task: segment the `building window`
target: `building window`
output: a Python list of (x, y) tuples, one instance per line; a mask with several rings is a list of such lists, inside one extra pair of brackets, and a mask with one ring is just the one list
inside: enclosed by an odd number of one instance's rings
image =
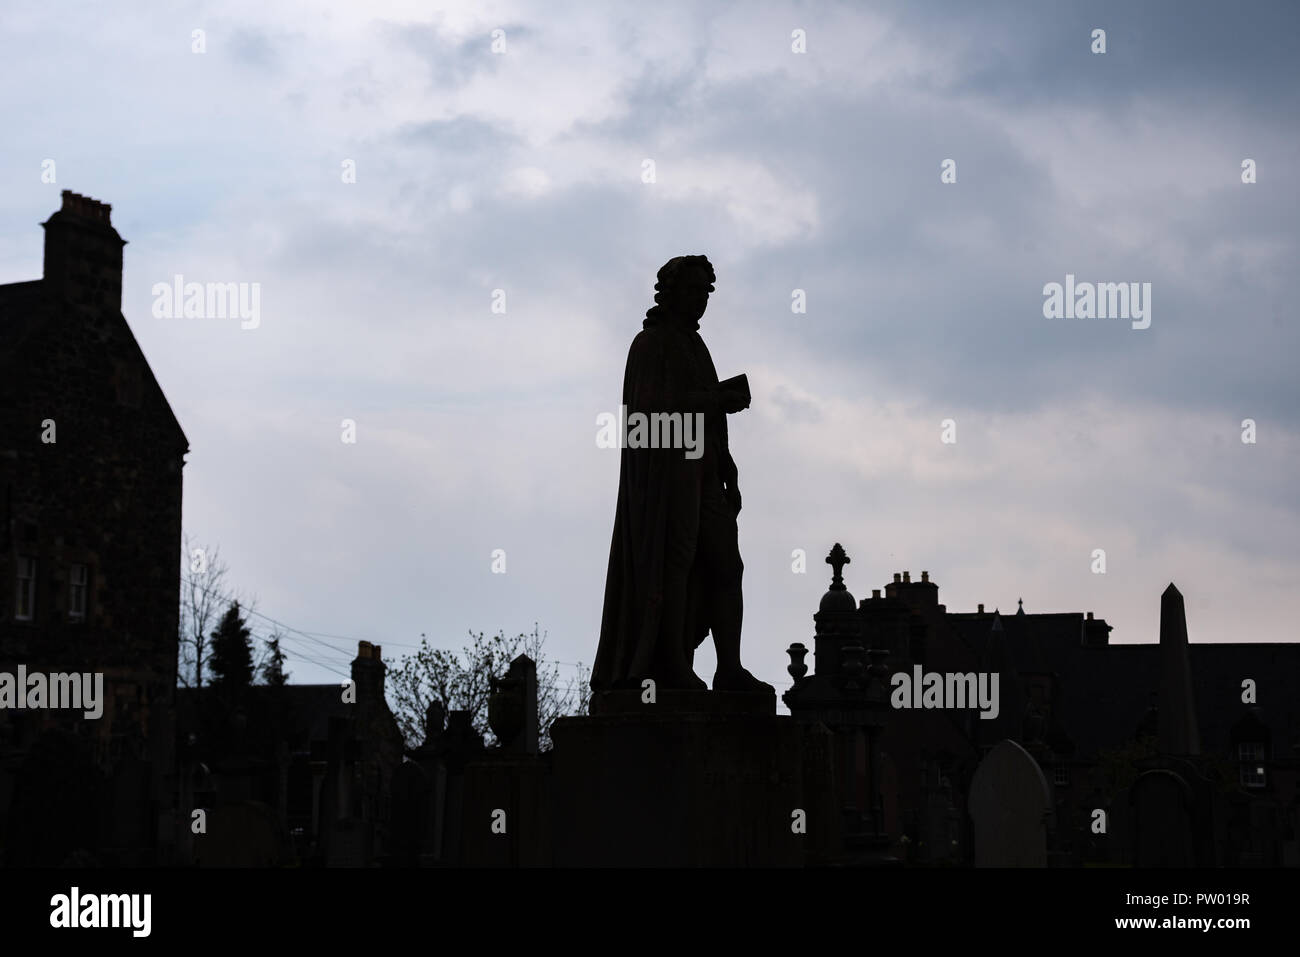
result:
[(1261, 788), (1266, 786), (1266, 772), (1263, 763), (1265, 759), (1265, 747), (1263, 743), (1243, 742), (1238, 744), (1238, 757), (1240, 764), (1240, 782), (1243, 787)]
[(35, 608), (36, 562), (34, 558), (19, 556), (17, 562), (17, 588), (15, 608), (15, 619), (29, 621), (33, 619)]
[(1069, 766), (1059, 763), (1054, 766), (1054, 784), (1061, 787), (1068, 786), (1070, 782)]
[(71, 564), (69, 578), (70, 584), (68, 614), (69, 619), (75, 621), (84, 621), (86, 614), (86, 602), (88, 579), (88, 566), (84, 564)]

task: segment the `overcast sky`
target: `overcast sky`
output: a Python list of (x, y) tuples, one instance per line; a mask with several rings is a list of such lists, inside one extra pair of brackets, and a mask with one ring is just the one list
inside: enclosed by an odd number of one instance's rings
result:
[[(67, 188), (109, 202), (126, 246), (123, 310), (192, 445), (184, 473), (184, 528), (195, 540), (219, 544), (234, 584), (264, 612), (337, 648), (295, 637), (286, 644), (294, 682), (335, 681), (301, 652), (344, 672), (360, 637), (399, 654), (421, 638), (459, 648), (469, 631), (544, 629), (553, 658), (590, 663), (595, 653), (617, 486), (618, 451), (596, 447), (597, 415), (617, 411), (627, 348), (652, 300), (655, 271), (672, 255), (707, 254), (718, 278), (701, 330), (722, 377), (748, 372), (754, 405), (730, 421), (742, 492), (746, 664), (784, 690), (787, 645), (809, 640), (834, 541), (853, 556), (845, 581), (859, 599), (903, 570), (928, 570), (949, 610), (1094, 611), (1123, 643), (1156, 640), (1160, 592), (1173, 580), (1186, 596), (1191, 641), (1294, 641), (1300, 534), (1296, 280), (1300, 14), (1292, 3), (757, 4), (367, 3), (6, 4), (1, 17), (0, 283), (40, 276), (43, 222)], [(1044, 318), (1044, 287), (1076, 281), (1151, 283), (1151, 321)], [(154, 317), (154, 283), (185, 281), (260, 283), (260, 320)], [(792, 572), (793, 550), (807, 550), (807, 574)], [(505, 550), (506, 574), (492, 573), (492, 550)], [(1257, 442), (1241, 442), (1245, 418), (1256, 420)], [(941, 442), (943, 419), (955, 420), (956, 443)], [(956, 183), (940, 182), (944, 160), (956, 161)], [(806, 291), (807, 313), (792, 312), (793, 290)], [(356, 443), (342, 442), (342, 420), (356, 421)], [(1105, 29), (1106, 53), (1092, 53), (1094, 28)], [(1093, 549), (1105, 549), (1106, 574), (1093, 573)], [(1244, 159), (1254, 160), (1257, 183), (1242, 183)], [(696, 671), (713, 676), (708, 643)]]

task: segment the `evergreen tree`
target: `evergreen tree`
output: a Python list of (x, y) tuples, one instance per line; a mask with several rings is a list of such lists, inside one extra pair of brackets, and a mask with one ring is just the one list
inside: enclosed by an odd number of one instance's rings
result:
[(211, 636), (212, 655), (209, 667), (212, 677), (209, 684), (230, 691), (235, 691), (249, 686), (252, 682), (254, 672), (251, 633), (246, 621), (241, 617), (238, 601), (233, 601)]
[(276, 634), (267, 640), (267, 655), (260, 669), (263, 684), (273, 687), (280, 687), (286, 684), (288, 676), (283, 667), (287, 657), (280, 648), (280, 634)]

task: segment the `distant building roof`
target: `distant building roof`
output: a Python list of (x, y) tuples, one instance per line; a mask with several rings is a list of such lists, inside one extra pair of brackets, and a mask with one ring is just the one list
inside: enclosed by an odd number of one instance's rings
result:
[[(1085, 645), (1082, 638), (1085, 619), (1081, 613), (1059, 614), (1026, 614), (1000, 618), (1009, 655), (1022, 673), (1053, 673), (1061, 678), (1056, 706), (1062, 727), (1077, 747), (1088, 752), (1111, 747), (1132, 738), (1153, 701), (1160, 681), (1159, 643)], [(1242, 701), (1242, 679), (1251, 678), (1256, 682), (1259, 718), (1287, 748), (1300, 741), (1300, 643), (1190, 643), (1189, 648), (1196, 709), (1203, 747), (1226, 752), (1232, 725), (1245, 716), (1250, 705)], [(950, 615), (949, 623), (977, 653), (987, 645), (991, 628), (991, 616)]]

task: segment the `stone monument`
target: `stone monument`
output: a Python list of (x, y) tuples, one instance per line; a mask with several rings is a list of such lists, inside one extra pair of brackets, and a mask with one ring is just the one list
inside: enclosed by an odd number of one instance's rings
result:
[[(620, 481), (598, 649), (593, 669), (591, 715), (559, 718), (551, 725), (554, 862), (557, 866), (800, 866), (818, 859), (835, 832), (831, 748), (827, 729), (776, 715), (775, 690), (741, 666), (742, 565), (737, 543), (737, 518), (741, 505), (736, 466), (728, 447), (726, 416), (747, 408), (751, 398), (743, 375), (721, 382), (698, 329), (715, 276), (705, 256), (683, 256), (671, 260), (659, 270), (655, 301), (629, 351), (622, 395), (629, 429), (621, 444)], [(694, 651), (711, 632), (719, 662), (710, 691), (692, 668)], [(652, 442), (638, 430), (650, 422)]]
[(706, 256), (698, 255), (672, 258), (658, 271), (655, 300), (631, 345), (626, 365), (622, 396), (628, 430), (621, 439), (619, 492), (606, 581), (601, 632), (591, 682), (596, 693), (624, 689), (641, 690), (648, 679), (659, 690), (703, 691), (707, 686), (692, 670), (694, 651), (711, 631), (718, 655), (712, 690), (774, 695), (774, 690), (740, 665), (740, 642), (743, 606), (741, 586), (743, 567), (737, 544), (737, 517), (741, 508), (737, 468), (728, 446), (727, 417), (750, 406), (747, 380), (741, 375), (720, 383), (711, 355), (698, 331), (716, 276)]

